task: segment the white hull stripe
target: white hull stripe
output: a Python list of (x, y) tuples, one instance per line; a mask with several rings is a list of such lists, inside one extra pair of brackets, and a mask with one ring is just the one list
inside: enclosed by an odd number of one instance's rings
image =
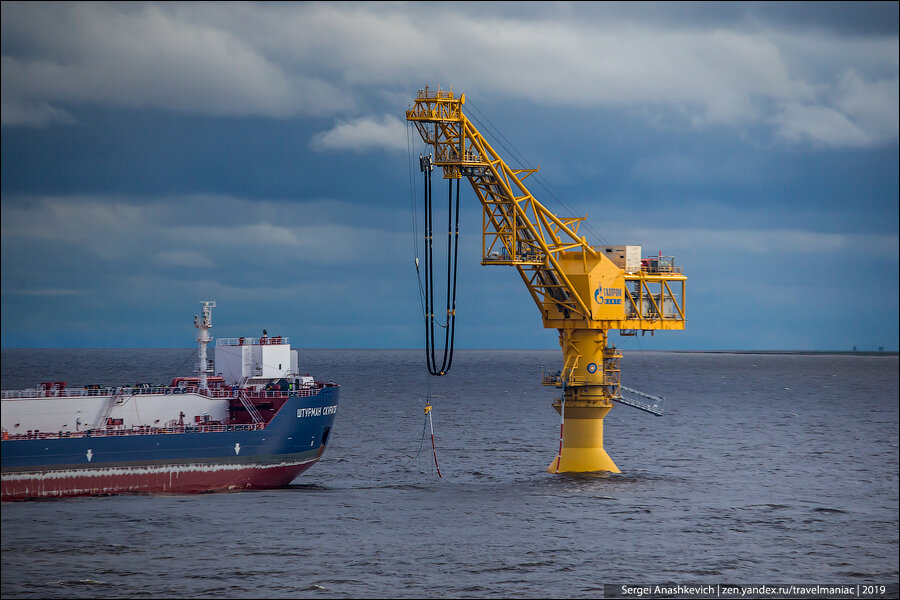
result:
[(171, 475), (178, 475), (192, 473), (210, 473), (226, 471), (242, 471), (251, 469), (262, 470), (299, 466), (316, 462), (318, 457), (306, 460), (294, 461), (287, 461), (265, 464), (243, 463), (167, 465), (139, 467), (118, 467), (21, 473), (2, 473), (2, 482), (35, 481), (42, 481), (89, 477), (128, 477), (166, 474)]

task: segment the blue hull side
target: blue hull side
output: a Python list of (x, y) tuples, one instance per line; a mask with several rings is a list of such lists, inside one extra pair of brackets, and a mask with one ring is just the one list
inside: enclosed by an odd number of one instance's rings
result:
[(163, 492), (203, 491), (239, 487), (272, 487), (285, 484), (318, 460), (325, 448), (335, 417), (340, 387), (323, 387), (315, 397), (290, 397), (264, 429), (244, 431), (200, 432), (189, 429), (184, 433), (152, 433), (145, 435), (88, 436), (71, 438), (8, 440), (2, 442), (2, 499), (7, 500), (47, 496), (86, 495), (124, 491)]

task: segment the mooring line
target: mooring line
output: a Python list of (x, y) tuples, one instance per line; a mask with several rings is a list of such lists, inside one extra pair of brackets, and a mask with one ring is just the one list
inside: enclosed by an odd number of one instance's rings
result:
[(560, 428), (560, 433), (559, 448), (557, 458), (557, 462), (555, 470), (555, 473), (559, 473), (560, 464), (561, 460), (561, 455), (563, 447), (564, 418), (564, 412), (565, 396), (563, 395), (561, 399), (561, 408), (560, 413), (561, 417)]
[(442, 478), (442, 476), (438, 464), (434, 439), (433, 421), (433, 417), (431, 414), (432, 407), (429, 402), (425, 407), (425, 412), (428, 417), (431, 431), (431, 439), (435, 466), (437, 470), (438, 475)]

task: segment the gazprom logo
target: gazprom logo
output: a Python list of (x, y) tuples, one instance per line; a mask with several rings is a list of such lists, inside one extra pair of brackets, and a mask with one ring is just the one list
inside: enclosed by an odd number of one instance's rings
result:
[(622, 300), (623, 292), (621, 288), (605, 288), (601, 286), (595, 290), (594, 298), (596, 303), (603, 305), (603, 304), (610, 305), (622, 304)]

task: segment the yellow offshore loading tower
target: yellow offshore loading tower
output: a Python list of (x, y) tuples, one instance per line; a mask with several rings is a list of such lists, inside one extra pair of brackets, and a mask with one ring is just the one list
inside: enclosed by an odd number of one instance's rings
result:
[(483, 207), (482, 265), (507, 265), (515, 267), (540, 310), (544, 327), (557, 329), (564, 359), (562, 370), (555, 374), (543, 377), (543, 383), (563, 389), (553, 406), (561, 415), (561, 450), (548, 467), (548, 472), (577, 472), (596, 471), (621, 472), (603, 447), (603, 419), (617, 401), (659, 414), (654, 405), (622, 394), (623, 388), (652, 400), (660, 399), (621, 386), (619, 375), (620, 355), (608, 339), (609, 330), (621, 330), (623, 335), (666, 330), (684, 330), (686, 277), (674, 265), (674, 258), (660, 256), (642, 260), (639, 246), (592, 247), (577, 231), (583, 218), (559, 218), (534, 198), (523, 182), (537, 169), (511, 169), (463, 113), (465, 94), (456, 97), (453, 92), (424, 88), (406, 113), (406, 120), (414, 123), (425, 143), (434, 147), (433, 165), (442, 169), (444, 179), (467, 178)]

